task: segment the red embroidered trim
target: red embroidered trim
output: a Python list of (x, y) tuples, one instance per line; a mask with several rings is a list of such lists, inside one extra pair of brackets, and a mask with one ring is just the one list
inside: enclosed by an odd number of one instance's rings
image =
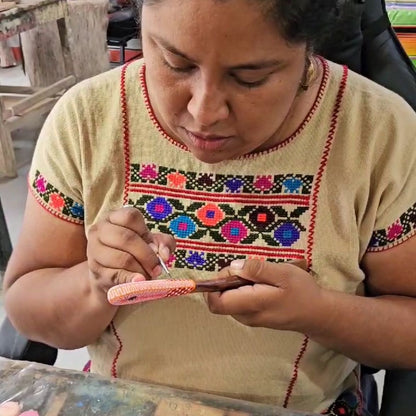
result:
[(228, 243), (230, 244), (205, 243), (198, 241), (176, 239), (177, 249), (181, 249), (198, 250), (221, 253), (239, 254), (251, 256), (256, 255), (280, 258), (281, 257), (297, 259), (304, 259), (304, 250), (300, 249), (287, 249), (275, 247), (260, 247), (252, 246), (246, 247), (243, 245)]
[(321, 163), (315, 178), (315, 186), (313, 187), (310, 225), (310, 229), (307, 246), (307, 257), (306, 259), (309, 267), (311, 267), (312, 261), (312, 250), (314, 243), (314, 237), (317, 213), (318, 199), (319, 192), (322, 179), (328, 160), (335, 134), (342, 100), (344, 95), (348, 76), (348, 68), (344, 66), (343, 70), (343, 74), (333, 111), (331, 119), (329, 132), (328, 136), (321, 159)]
[(115, 337), (117, 340), (119, 344), (118, 350), (117, 350), (112, 363), (111, 370), (111, 376), (115, 378), (117, 378), (117, 363), (123, 348), (123, 344), (119, 335), (116, 329), (113, 320), (111, 323), (111, 328)]
[(267, 196), (263, 195), (241, 194), (215, 194), (199, 191), (192, 191), (188, 189), (179, 189), (177, 190), (169, 189), (163, 186), (147, 184), (130, 184), (129, 189), (131, 191), (142, 193), (150, 192), (154, 195), (161, 195), (165, 197), (175, 197), (186, 198), (187, 195), (192, 196), (192, 200), (197, 200), (207, 202), (221, 202), (244, 203), (257, 205), (260, 204), (293, 204), (299, 206), (309, 207), (310, 201), (310, 195), (273, 195)]
[(80, 220), (74, 219), (76, 218), (71, 218), (59, 213), (44, 202), (34, 190), (30, 184), (31, 183), (28, 183), (28, 187), (31, 193), (34, 197), (35, 199), (44, 210), (58, 218), (67, 222), (78, 225), (84, 225), (84, 222)]
[(416, 236), (416, 229), (401, 239), (394, 242), (387, 246), (380, 247), (376, 247), (367, 249), (367, 252), (380, 252), (387, 251), (396, 247), (404, 243), (408, 240)]
[(307, 348), (309, 341), (309, 337), (306, 336), (303, 341), (301, 348), (297, 357), (294, 364), (292, 379), (291, 380), (288, 387), (283, 405), (284, 408), (287, 408), (294, 386), (297, 380), (299, 367), (300, 360), (301, 360)]
[[(329, 66), (327, 62), (324, 58), (317, 56), (323, 66), (323, 75), (317, 96), (309, 112), (298, 128), (293, 134), (277, 145), (263, 151), (242, 156), (236, 159), (248, 159), (267, 154), (277, 150), (285, 146), (294, 140), (304, 130), (316, 111), (323, 97), (329, 77)], [(174, 140), (163, 128), (160, 124), (154, 112), (152, 105), (151, 106), (146, 80), (146, 69), (145, 64), (143, 64), (139, 73), (141, 88), (146, 107), (150, 118), (156, 128), (164, 138), (165, 138), (170, 142), (181, 149), (189, 152), (189, 149), (184, 145)]]
[[(126, 72), (128, 67), (133, 61), (123, 66), (121, 74), (120, 85), (120, 89), (122, 113), (123, 137), (124, 162), (125, 164), (125, 181), (123, 195), (123, 204), (128, 204), (128, 194), (130, 179), (130, 151), (129, 147), (130, 141), (129, 127), (128, 110), (126, 90)], [(111, 327), (114, 335), (119, 343), (119, 347), (112, 362), (111, 373), (112, 377), (117, 378), (117, 363), (123, 348), (123, 344), (113, 322), (111, 322)]]
[(127, 67), (131, 62), (123, 66), (121, 74), (120, 87), (121, 101), (122, 113), (123, 145), (124, 151), (125, 173), (125, 183), (123, 195), (123, 203), (124, 205), (128, 203), (128, 191), (130, 180), (131, 169), (130, 164), (130, 155), (129, 144), (130, 138), (129, 129), (128, 106), (127, 102), (126, 85), (126, 75)]
[[(323, 175), (328, 162), (329, 155), (335, 135), (340, 109), (346, 86), (348, 75), (348, 68), (344, 65), (343, 73), (333, 111), (327, 140), (323, 152), (319, 169), (315, 178), (315, 184), (313, 188), (309, 233), (307, 243), (306, 258), (309, 270), (312, 265), (312, 251), (314, 243), (314, 238), (316, 222), (318, 201), (318, 197)], [(295, 384), (297, 380), (299, 363), (307, 348), (309, 338), (305, 337), (298, 356), (294, 364), (293, 375), (288, 387), (284, 403), (284, 407), (287, 407)]]

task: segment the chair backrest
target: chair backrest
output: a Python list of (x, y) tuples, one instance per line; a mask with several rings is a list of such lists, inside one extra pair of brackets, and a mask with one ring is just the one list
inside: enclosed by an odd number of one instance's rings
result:
[(400, 95), (416, 110), (416, 73), (415, 68), (400, 43), (390, 23), (384, 0), (349, 0), (349, 7), (345, 22), (341, 27), (340, 35), (329, 38), (318, 52), (332, 61), (346, 65), (352, 70), (361, 74)]

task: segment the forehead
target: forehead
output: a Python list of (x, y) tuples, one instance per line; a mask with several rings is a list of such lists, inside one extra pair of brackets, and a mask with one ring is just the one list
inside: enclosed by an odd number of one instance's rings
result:
[(218, 55), (222, 52), (226, 55), (232, 53), (236, 59), (240, 53), (245, 59), (248, 54), (255, 55), (259, 53), (262, 57), (268, 54), (274, 54), (279, 51), (287, 52), (298, 48), (288, 44), (286, 40), (282, 37), (276, 24), (265, 16), (264, 9), (265, 2), (260, 0), (161, 0), (155, 2), (145, 3), (142, 16), (142, 29), (143, 35), (150, 34), (167, 40), (176, 47), (186, 52), (201, 55), (215, 51)]

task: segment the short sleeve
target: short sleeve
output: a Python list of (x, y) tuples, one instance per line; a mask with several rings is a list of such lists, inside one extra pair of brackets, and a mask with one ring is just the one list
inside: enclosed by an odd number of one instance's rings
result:
[(28, 187), (41, 206), (54, 215), (64, 220), (74, 223), (83, 224), (84, 218), (82, 179), (82, 163), (80, 139), (82, 135), (82, 124), (79, 112), (80, 104), (79, 87), (75, 86), (60, 99), (49, 114), (40, 133), (35, 150), (28, 178)]
[(395, 118), (391, 119), (385, 132), (386, 140), (379, 142), (379, 154), (373, 180), (377, 185), (376, 197), (377, 201), (377, 211), (372, 236), (367, 251), (372, 252), (387, 250), (400, 244), (412, 237), (416, 234), (416, 114), (409, 106), (402, 107), (402, 111)]

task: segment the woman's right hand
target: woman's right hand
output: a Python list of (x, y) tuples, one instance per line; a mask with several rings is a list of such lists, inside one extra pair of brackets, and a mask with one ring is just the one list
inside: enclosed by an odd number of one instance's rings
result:
[(175, 249), (175, 240), (171, 235), (159, 233), (151, 233), (145, 223), (144, 218), (140, 211), (133, 207), (124, 207), (108, 213), (90, 228), (88, 235), (87, 255), (92, 285), (105, 293), (114, 285), (133, 281), (157, 278), (162, 272), (156, 252), (165, 262), (169, 260), (170, 255)]

